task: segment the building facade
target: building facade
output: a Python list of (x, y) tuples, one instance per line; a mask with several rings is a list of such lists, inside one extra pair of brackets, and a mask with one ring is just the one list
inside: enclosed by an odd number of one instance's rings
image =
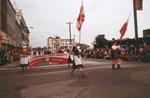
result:
[(2, 14), (1, 16), (2, 11), (1, 13), (2, 6), (1, 8), (2, 3), (1, 5), (2, 0), (0, 0), (0, 48), (1, 46), (2, 40), (1, 27), (1, 18)]
[(16, 9), (16, 20), (19, 25), (22, 32), (20, 35), (21, 39), (20, 39), (22, 43), (22, 46), (27, 46), (28, 48), (29, 44), (29, 33), (30, 33), (25, 21), (25, 19), (24, 19), (22, 11), (20, 9)]
[[(49, 37), (48, 40), (48, 48), (52, 51), (56, 51), (60, 48), (59, 47), (64, 45), (65, 46), (70, 45), (70, 39), (62, 39), (59, 37), (54, 37), (56, 38), (52, 37)], [(73, 39), (71, 39), (72, 44), (71, 42), (72, 45), (75, 44), (75, 40)]]
[[(3, 0), (0, 0), (0, 31), (1, 29), (1, 1)], [(1, 36), (0, 34), (0, 38), (1, 40)]]
[(15, 13), (18, 13), (17, 10), (15, 10), (13, 6), (10, 1), (11, 0), (0, 0), (0, 48), (5, 49), (9, 49), (19, 47), (17, 48), (22, 48), (24, 44), (27, 45), (29, 45), (29, 31), (24, 20), (23, 16), (22, 15), (19, 23), (17, 19), (17, 14)]
[(150, 37), (150, 29), (146, 29), (144, 30), (143, 31), (143, 37)]

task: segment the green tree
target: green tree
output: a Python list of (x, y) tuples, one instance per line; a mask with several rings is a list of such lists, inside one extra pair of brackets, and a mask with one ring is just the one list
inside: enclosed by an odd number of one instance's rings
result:
[(94, 44), (94, 48), (103, 48), (107, 46), (108, 42), (108, 41), (109, 40), (105, 39), (105, 35), (100, 35), (100, 34), (96, 36), (95, 39)]

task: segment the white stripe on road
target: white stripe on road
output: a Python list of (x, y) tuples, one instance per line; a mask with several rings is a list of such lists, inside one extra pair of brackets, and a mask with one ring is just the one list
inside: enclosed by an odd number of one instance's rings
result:
[[(40, 73), (34, 74), (24, 75), (27, 76), (33, 76), (46, 75), (56, 74), (69, 72), (72, 70), (65, 70), (63, 71), (58, 71), (52, 72)], [(100, 66), (102, 67), (98, 67), (88, 68), (83, 69), (85, 70), (90, 70), (97, 69), (106, 68), (110, 68), (112, 66)]]
[[(55, 65), (51, 65), (37, 66), (33, 67), (33, 69), (37, 69), (42, 68), (40, 69), (44, 68), (42, 69), (47, 68), (56, 67), (67, 66), (67, 64), (59, 64)], [(83, 63), (84, 65), (89, 64), (95, 64), (93, 65), (98, 64), (110, 64), (112, 62), (103, 62), (89, 61), (83, 61)], [(5, 71), (16, 70), (20, 70), (21, 68), (22, 67), (18, 68), (20, 67), (17, 67), (13, 68), (0, 68), (0, 71)]]
[[(31, 76), (35, 76), (48, 75), (57, 74), (69, 72), (72, 70), (63, 70), (65, 71), (61, 71), (49, 72), (41, 73), (29, 74), (23, 75), (20, 77)], [(104, 69), (111, 68), (113, 67), (111, 66), (101, 66), (99, 67), (86, 68), (83, 70), (92, 70), (99, 69), (103, 69), (106, 68)], [(122, 65), (122, 67), (131, 67), (131, 65)], [(14, 76), (8, 76), (6, 77), (0, 77), (1, 78), (9, 78)], [(133, 66), (132, 65), (132, 67), (133, 67)], [(18, 76), (17, 75), (17, 77), (18, 77)]]
[[(70, 72), (72, 70), (66, 70), (64, 71), (57, 71), (53, 72), (39, 73), (35, 74), (23, 75), (26, 76), (33, 76), (46, 75), (57, 74), (61, 73)], [(111, 66), (99, 66), (101, 67), (96, 67), (88, 68), (84, 68), (84, 70), (92, 70), (99, 69), (103, 69), (106, 68), (104, 69), (111, 68), (113, 67)], [(129, 65), (121, 65), (124, 67), (132, 67)]]

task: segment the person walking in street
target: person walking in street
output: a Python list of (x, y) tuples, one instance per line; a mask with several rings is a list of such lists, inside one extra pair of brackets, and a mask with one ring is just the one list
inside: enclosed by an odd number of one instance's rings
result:
[(23, 71), (27, 69), (29, 61), (29, 55), (28, 57), (29, 53), (29, 52), (26, 46), (24, 47), (23, 48), (20, 54), (20, 66), (22, 70)]
[(73, 64), (71, 74), (72, 77), (74, 75), (74, 71), (77, 69), (79, 69), (82, 76), (82, 77), (86, 77), (85, 76), (83, 68), (83, 65), (81, 61), (81, 57), (80, 50), (75, 46), (74, 45), (72, 50), (73, 52)]
[(73, 56), (70, 50), (68, 49), (67, 48), (68, 60), (68, 68), (70, 68), (70, 65), (73, 64)]
[(118, 41), (116, 43), (115, 41), (113, 45), (112, 46), (112, 69), (115, 69), (115, 65), (117, 65), (117, 69), (121, 69), (120, 65), (121, 63), (120, 57), (121, 53), (121, 48)]

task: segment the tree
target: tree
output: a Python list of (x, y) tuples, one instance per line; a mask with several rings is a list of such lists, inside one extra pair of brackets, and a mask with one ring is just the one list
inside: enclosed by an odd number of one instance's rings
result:
[(103, 48), (107, 46), (108, 42), (108, 41), (109, 40), (105, 39), (105, 35), (100, 35), (100, 34), (96, 36), (95, 39), (94, 48)]

